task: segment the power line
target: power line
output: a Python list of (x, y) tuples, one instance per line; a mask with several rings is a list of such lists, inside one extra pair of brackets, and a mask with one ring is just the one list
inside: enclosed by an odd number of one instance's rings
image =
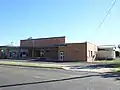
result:
[[(116, 2), (116, 0), (111, 1), (114, 3), (112, 5), (109, 9), (105, 17), (103, 18), (102, 22), (100, 24), (98, 27), (97, 30), (99, 30), (111, 11)], [(113, 2), (114, 1), (114, 2)]]

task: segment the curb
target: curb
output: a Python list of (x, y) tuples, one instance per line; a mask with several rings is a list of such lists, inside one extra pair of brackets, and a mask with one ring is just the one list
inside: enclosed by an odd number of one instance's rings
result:
[(50, 66), (35, 66), (29, 65), (31, 66), (27, 65), (21, 65), (15, 64), (17, 65), (9, 64), (4, 64), (0, 63), (0, 65), (9, 66), (24, 67), (28, 67), (35, 68), (45, 68), (58, 69), (63, 69), (62, 66), (57, 66), (59, 67), (56, 66), (52, 66), (54, 67)]

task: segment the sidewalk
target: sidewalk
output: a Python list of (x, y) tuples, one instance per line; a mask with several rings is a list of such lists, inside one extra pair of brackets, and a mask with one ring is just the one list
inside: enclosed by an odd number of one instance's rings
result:
[(27, 60), (20, 60), (6, 59), (0, 59), (0, 61), (4, 61), (13, 62), (20, 62), (31, 63), (44, 64), (52, 64), (66, 66), (84, 66), (93, 65), (95, 64), (84, 62), (53, 62), (41, 61)]
[(109, 64), (107, 65), (106, 63), (105, 65), (95, 64), (89, 63), (85, 62), (87, 63), (83, 62), (64, 62), (66, 63), (62, 62), (64, 63), (60, 62), (62, 63), (48, 62), (34, 62), (36, 61), (32, 62), (21, 60), (10, 60), (4, 59), (6, 60), (0, 60), (0, 65), (16, 66), (27, 67), (43, 68), (48, 68), (61, 69), (75, 71), (80, 71), (95, 72), (102, 73), (111, 72), (115, 72), (120, 71), (120, 68), (116, 68), (113, 66)]
[(120, 68), (118, 68), (113, 64), (97, 64), (95, 65), (89, 65), (84, 67), (78, 66), (72, 66), (62, 67), (66, 70), (77, 71), (92, 72), (102, 73), (115, 72), (120, 72)]
[(116, 72), (118, 70), (120, 70), (120, 69), (116, 68), (105, 68), (93, 69), (86, 68), (80, 69), (72, 69), (68, 67), (62, 67), (66, 70), (77, 71), (90, 72), (105, 73), (112, 72)]
[(63, 65), (58, 63), (46, 62), (29, 62), (25, 61), (11, 60), (3, 60), (5, 61), (1, 60), (0, 61), (0, 65), (6, 65), (13, 66), (17, 66), (30, 67), (43, 68), (49, 68), (62, 69), (62, 67), (65, 67), (69, 65)]

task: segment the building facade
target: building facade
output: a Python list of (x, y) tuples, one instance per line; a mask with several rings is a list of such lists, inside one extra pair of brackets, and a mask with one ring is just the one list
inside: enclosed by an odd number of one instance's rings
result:
[(65, 44), (65, 36), (60, 36), (62, 37), (56, 37), (44, 38), (30, 39), (20, 40), (20, 46), (23, 47), (42, 47), (55, 45), (60, 44)]
[(78, 43), (66, 43), (65, 40), (65, 36), (61, 36), (63, 37), (54, 37), (46, 38), (32, 39), (20, 40), (20, 45), (19, 47), (9, 46), (0, 46), (0, 56), (1, 58), (24, 59), (35, 58), (39, 60), (56, 61), (85, 61), (90, 62), (94, 61), (96, 57), (97, 47), (96, 45), (88, 42)]
[(33, 39), (21, 40), (20, 43), (20, 47), (24, 47), (28, 48), (28, 57), (36, 58), (40, 58), (52, 61), (86, 61), (91, 62), (95, 60), (97, 50), (97, 46), (93, 44), (88, 42), (78, 43), (65, 43), (65, 36), (61, 36), (63, 37), (55, 37), (47, 38)]
[(22, 48), (24, 47), (20, 48), (22, 47), (17, 47), (11, 46), (13, 47), (9, 46), (0, 46), (0, 58), (6, 58), (11, 59), (9, 58), (14, 59), (18, 59), (27, 58), (28, 56), (28, 52), (29, 54), (28, 49), (29, 48)]
[[(62, 60), (67, 61), (84, 61), (91, 62), (95, 60), (97, 49), (95, 45), (91, 43), (87, 42), (82, 42), (84, 43), (74, 43), (66, 44), (66, 46), (62, 46), (61, 48), (61, 45), (58, 49), (59, 54), (60, 52), (59, 57), (61, 54), (62, 51), (64, 54), (64, 59)], [(60, 56), (59, 60), (62, 58)]]

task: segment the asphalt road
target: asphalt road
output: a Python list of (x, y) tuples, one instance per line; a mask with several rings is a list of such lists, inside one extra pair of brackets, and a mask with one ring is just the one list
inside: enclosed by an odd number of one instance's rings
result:
[(120, 80), (115, 80), (116, 77), (106, 77), (108, 78), (103, 77), (103, 75), (97, 73), (83, 72), (67, 71), (63, 70), (49, 69), (29, 68), (16, 67), (10, 66), (0, 66), (0, 90), (120, 90)]

